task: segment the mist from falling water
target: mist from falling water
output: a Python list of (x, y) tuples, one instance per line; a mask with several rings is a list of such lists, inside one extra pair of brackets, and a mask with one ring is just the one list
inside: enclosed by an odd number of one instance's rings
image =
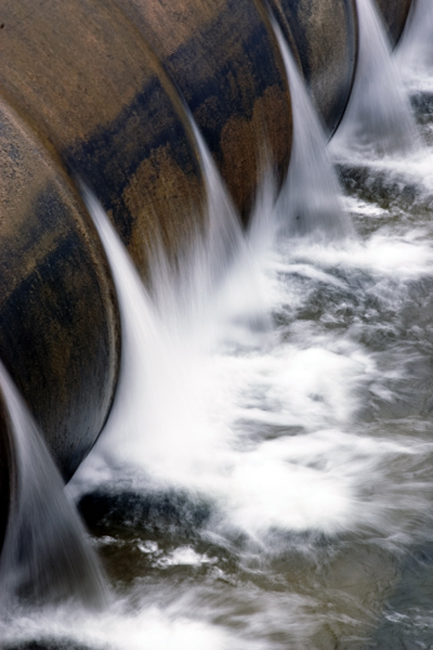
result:
[(407, 153), (416, 151), (419, 146), (418, 135), (407, 97), (398, 70), (391, 56), (391, 49), (384, 25), (373, 0), (357, 0), (359, 28), (359, 50), (357, 68), (351, 96), (341, 123), (332, 142), (332, 150), (336, 153), (347, 151), (363, 154), (367, 152), (380, 156), (397, 153)]
[(323, 129), (308, 93), (307, 89), (285, 39), (277, 23), (273, 20), (273, 26), (283, 57), (291, 93), (293, 124), (293, 136), (290, 165), (287, 179), (278, 201), (278, 208), (287, 226), (287, 231), (292, 235), (315, 235), (328, 242), (343, 238), (352, 232), (350, 220), (343, 210), (339, 198), (341, 191), (337, 177), (327, 151), (327, 140)]
[[(192, 120), (201, 158), (208, 199), (205, 234), (197, 232), (195, 244), (179, 264), (178, 278), (174, 276), (161, 249), (151, 268), (150, 290), (145, 288), (120, 240), (93, 194), (83, 186), (83, 195), (108, 255), (119, 298), (123, 341), (120, 379), (115, 402), (105, 431), (88, 462), (79, 472), (86, 475), (86, 466), (102, 464), (130, 463), (141, 466), (158, 480), (200, 485), (210, 465), (210, 477), (215, 477), (215, 451), (220, 450), (218, 463), (225, 464), (226, 433), (209, 422), (209, 404), (213, 401), (211, 352), (229, 340), (231, 345), (255, 346), (266, 341), (270, 325), (267, 305), (263, 296), (258, 259), (274, 238), (274, 224), (269, 217), (274, 191), (269, 182), (258, 201), (257, 216), (248, 237), (243, 233), (238, 216), (200, 133)], [(252, 242), (259, 253), (257, 258), (251, 253)]]
[[(115, 402), (105, 429), (92, 454), (78, 474), (85, 474), (87, 466), (96, 465), (137, 464), (161, 479), (171, 482), (193, 475), (191, 464), (207, 466), (212, 460), (212, 450), (217, 443), (218, 433), (209, 425), (206, 399), (212, 399), (205, 366), (210, 352), (227, 336), (233, 344), (254, 344), (265, 339), (269, 328), (269, 317), (261, 288), (260, 270), (242, 230), (238, 216), (197, 127), (190, 116), (200, 154), (208, 201), (204, 232), (197, 230), (194, 242), (179, 259), (176, 272), (171, 267), (161, 247), (157, 247), (150, 265), (150, 277), (148, 289), (144, 286), (126, 251), (94, 195), (83, 185), (82, 192), (108, 256), (119, 299), (122, 327), (122, 351), (120, 377)], [(255, 220), (251, 240), (260, 241), (261, 248), (274, 237), (266, 206), (272, 201), (270, 191), (260, 203), (260, 219)]]
[[(356, 387), (370, 381), (371, 363), (355, 346), (343, 352), (306, 345), (274, 346), (276, 333), (266, 326), (276, 289), (264, 267), (270, 263), (283, 270), (287, 265), (270, 251), (281, 222), (269, 212), (273, 199), (272, 182), (264, 191), (251, 232), (245, 237), (210, 156), (197, 132), (209, 198), (208, 231), (179, 265), (179, 278), (174, 279), (160, 251), (152, 272), (150, 292), (143, 285), (127, 253), (95, 197), (85, 190), (85, 199), (107, 253), (119, 297), (123, 340), (121, 375), (116, 399), (107, 427), (88, 460), (81, 467), (74, 488), (78, 492), (108, 482), (128, 485), (139, 491), (170, 486), (180, 487), (214, 502), (226, 525), (239, 526), (253, 538), (266, 534), (274, 527), (298, 531), (316, 529), (332, 533), (376, 516), (373, 509), (359, 511), (357, 477), (341, 476), (340, 465), (352, 466), (346, 459), (366, 442), (339, 430), (351, 420), (358, 403)], [(239, 430), (260, 432), (268, 427), (303, 428), (311, 432), (308, 438), (287, 435), (255, 444), (239, 442)], [(333, 458), (324, 472), (310, 469), (311, 458), (321, 457), (324, 447)], [(323, 190), (340, 214), (332, 179)], [(352, 253), (332, 248), (328, 254), (351, 258)], [(306, 273), (308, 265), (293, 265), (293, 272)], [(314, 255), (324, 254), (323, 245), (319, 243)], [(304, 200), (313, 192), (304, 185)], [(321, 273), (326, 283), (335, 281)]]
[[(243, 240), (237, 224), (227, 225), (219, 236), (217, 207), (227, 205), (222, 184), (218, 181), (208, 188), (216, 193), (214, 214), (210, 209), (209, 220), (216, 220), (212, 247), (206, 240), (197, 242), (198, 252), (181, 268), (182, 282), (174, 282), (161, 258), (151, 294), (143, 285), (127, 253), (97, 200), (88, 190), (83, 193), (107, 253), (119, 297), (123, 342), (121, 374), (116, 399), (106, 429), (75, 480), (76, 494), (108, 482), (140, 491), (174, 486), (213, 501), (225, 528), (239, 527), (253, 539), (266, 535), (274, 527), (299, 531), (315, 529), (331, 532), (352, 526), (356, 503), (348, 480), (334, 469), (341, 466), (340, 452), (334, 453), (336, 463), (322, 472), (310, 468), (311, 457), (321, 456), (323, 447), (363, 445), (356, 437), (334, 431), (313, 433), (308, 439), (288, 436), (253, 444), (240, 442), (238, 421), (249, 422), (240, 428), (260, 432), (265, 427), (306, 427), (314, 431), (326, 422), (330, 427), (345, 423), (355, 409), (354, 384), (365, 382), (365, 362), (355, 349), (344, 359), (338, 352), (293, 346), (275, 346), (275, 333), (257, 325), (265, 322), (275, 296), (273, 284), (258, 261), (264, 252), (257, 243), (272, 242), (275, 223), (271, 216), (254, 221), (258, 228)], [(225, 270), (216, 281), (212, 269), (218, 268), (218, 236), (224, 237), (229, 233), (239, 236)], [(321, 399), (314, 397), (323, 390), (327, 393), (324, 401), (336, 413), (328, 418)], [(260, 211), (272, 202), (262, 199)], [(268, 237), (257, 236), (268, 228)], [(339, 375), (347, 377), (342, 387)], [(255, 260), (256, 244), (260, 254)], [(322, 373), (328, 378), (323, 386)]]
[[(200, 322), (200, 328), (207, 331), (213, 318), (209, 311), (215, 309), (214, 299), (220, 312), (220, 321), (226, 317), (230, 320), (228, 310), (249, 329), (265, 332), (270, 327), (269, 318), (260, 291), (260, 262), (269, 250), (275, 239), (277, 226), (272, 208), (275, 201), (276, 190), (271, 173), (267, 173), (265, 152), (263, 156), (263, 180), (257, 195), (247, 237), (235, 207), (203, 137), (190, 111), (186, 108), (199, 152), (207, 198), (204, 235), (196, 237), (194, 244), (182, 260), (179, 286), (187, 289), (188, 308), (197, 321), (197, 305), (207, 310), (206, 323)], [(176, 279), (159, 277), (155, 284), (160, 287), (171, 285)], [(164, 263), (164, 254), (152, 265), (155, 273)], [(172, 303), (173, 290), (169, 288), (165, 293), (169, 295)], [(183, 318), (189, 320), (189, 328), (194, 325), (184, 312)], [(196, 286), (193, 291), (191, 283)]]
[(9, 443), (12, 461), (11, 496), (7, 528), (3, 547), (0, 558), (0, 608), (5, 612), (22, 603), (33, 606), (48, 602), (56, 602), (60, 599), (70, 599), (91, 608), (101, 608), (107, 601), (105, 582), (97, 557), (88, 543), (83, 526), (74, 507), (66, 498), (62, 479), (34, 422), (3, 364), (0, 361), (0, 386), (8, 412), (11, 435)]
[(416, 73), (429, 73), (433, 64), (433, 48), (431, 44), (433, 31), (433, 3), (429, 0), (413, 0), (403, 34), (398, 44), (396, 52), (396, 59), (405, 81), (407, 81), (419, 88), (419, 75)]
[[(122, 553), (117, 570), (123, 582), (123, 561), (133, 563), (133, 584), (118, 595), (115, 608), (106, 615), (76, 624), (83, 631), (76, 641), (87, 647), (142, 648), (188, 647), (276, 649), (291, 647), (350, 647), (366, 634), (366, 621), (374, 621), (395, 578), (395, 558), (402, 549), (423, 539), (431, 528), (430, 426), (409, 416), (418, 412), (409, 394), (419, 355), (407, 345), (406, 311), (423, 342), (424, 304), (433, 262), (432, 248), (420, 232), (378, 232), (334, 246), (310, 238), (279, 237), (271, 249), (277, 223), (271, 214), (256, 218), (251, 232), (244, 236), (207, 151), (209, 206), (209, 229), (203, 238), (199, 232), (193, 254), (180, 261), (175, 279), (165, 258), (155, 259), (150, 290), (144, 288), (127, 254), (98, 202), (88, 192), (85, 197), (112, 265), (122, 317), (122, 369), (116, 401), (105, 431), (78, 473), (70, 490), (96, 501), (107, 496), (110, 509), (120, 495), (121, 533), (107, 521), (107, 537), (98, 538), (102, 549)], [(126, 495), (156, 504), (157, 526), (130, 511)], [(175, 504), (178, 496), (186, 496), (185, 536), (163, 504)], [(368, 209), (371, 220), (384, 218), (383, 211), (356, 198), (356, 209)], [(204, 503), (210, 518), (198, 524), (188, 515)], [(58, 633), (68, 638), (69, 612)], [(55, 619), (41, 625), (45, 633), (60, 623)], [(265, 213), (271, 202), (265, 191), (262, 200)], [(260, 327), (272, 312), (272, 328)], [(233, 572), (223, 560), (228, 550)], [(220, 238), (227, 237), (228, 256)], [(417, 289), (423, 308), (417, 311)], [(220, 229), (218, 219), (229, 221)]]

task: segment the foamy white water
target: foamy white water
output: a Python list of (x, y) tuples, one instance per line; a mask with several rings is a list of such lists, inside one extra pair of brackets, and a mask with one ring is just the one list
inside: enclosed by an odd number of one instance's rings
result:
[[(121, 308), (123, 341), (121, 384), (108, 427), (69, 488), (92, 531), (95, 545), (107, 566), (117, 597), (103, 615), (93, 616), (67, 606), (17, 614), (0, 627), (0, 636), (8, 650), (33, 642), (76, 649), (208, 648), (212, 650), (355, 649), (431, 646), (433, 548), (432, 398), (433, 231), (431, 217), (433, 202), (432, 151), (427, 140), (425, 150), (417, 155), (389, 154), (382, 159), (366, 142), (362, 161), (354, 148), (340, 152), (345, 164), (340, 164), (346, 195), (343, 206), (353, 219), (358, 235), (334, 245), (309, 237), (275, 237), (276, 218), (269, 214), (273, 187), (263, 194), (255, 225), (245, 239), (230, 215), (222, 185), (212, 181), (214, 247), (201, 239), (192, 263), (186, 260), (175, 282), (164, 259), (158, 260), (151, 291), (145, 289), (96, 201), (86, 197), (113, 268)], [(220, 235), (233, 242), (220, 274), (212, 250), (218, 250)], [(222, 236), (218, 229), (218, 204), (228, 220)]]
[[(416, 451), (412, 441), (368, 440), (351, 430), (369, 392), (386, 401), (391, 394), (388, 383), (404, 380), (405, 368), (380, 368), (380, 353), (370, 354), (355, 336), (335, 337), (333, 332), (310, 330), (299, 322), (287, 325), (290, 335), (285, 342), (276, 330), (263, 346), (242, 346), (238, 338), (230, 339), (231, 329), (221, 324), (220, 303), (206, 313), (215, 320), (199, 325), (221, 333), (203, 348), (202, 340), (179, 337), (178, 328), (173, 336), (163, 318), (161, 322), (112, 230), (106, 243), (115, 272), (125, 319), (125, 362), (117, 415), (100, 445), (105, 454), (139, 466), (146, 473), (142, 484), (186, 489), (212, 501), (218, 522), (217, 529), (238, 529), (263, 541), (273, 529), (300, 531), (317, 530), (330, 534), (383, 524), (384, 512), (388, 506), (391, 520), (395, 505), (380, 503), (380, 522), (375, 501), (366, 502), (360, 496), (364, 474), (382, 466), (384, 457), (411, 457)], [(310, 299), (305, 284), (314, 294), (320, 285), (346, 300), (351, 291), (351, 281), (355, 276), (376, 303), (379, 317), (380, 308), (396, 311), (410, 282), (429, 276), (433, 267), (432, 247), (418, 241), (414, 232), (401, 237), (372, 236), (367, 243), (353, 242), (345, 248), (303, 243), (293, 250), (283, 248), (271, 256), (267, 279), (276, 312), (286, 303), (295, 311), (304, 308)], [(136, 308), (143, 330), (132, 333), (126, 319)], [(97, 221), (104, 219), (98, 205), (90, 206)], [(297, 290), (300, 278), (305, 285), (301, 296)], [(419, 453), (424, 453), (426, 443), (422, 439)], [(98, 468), (100, 460), (95, 452), (93, 461)], [(327, 463), (318, 461), (326, 453)], [(170, 394), (170, 409), (165, 399)]]
[[(140, 381), (128, 397), (139, 402), (118, 404), (119, 414), (77, 476), (75, 494), (106, 495), (110, 507), (104, 511), (107, 523), (125, 517), (125, 531), (132, 526), (133, 537), (100, 537), (99, 551), (135, 557), (136, 579), (105, 614), (95, 617), (64, 608), (10, 620), (2, 638), (12, 645), (30, 639), (63, 639), (92, 648), (131, 648), (204, 647), (215, 648), (325, 647), (328, 624), (353, 648), (354, 635), (366, 640), (378, 610), (398, 578), (395, 559), (407, 546), (427, 538), (431, 522), (428, 516), (432, 487), (429, 469), (433, 449), (427, 427), (409, 398), (405, 415), (388, 419), (411, 379), (408, 367), (416, 351), (399, 349), (398, 322), (402, 304), (410, 304), (410, 291), (432, 278), (433, 258), (431, 244), (415, 230), (393, 235), (380, 231), (344, 246), (332, 247), (303, 239), (294, 247), (287, 239), (269, 254), (264, 280), (276, 324), (264, 344), (243, 345), (220, 323), (224, 310), (217, 309), (209, 328), (221, 336), (186, 341), (188, 354), (182, 352), (184, 327), (172, 334), (142, 285), (96, 203), (90, 205), (109, 251), (116, 256), (116, 282), (125, 282), (121, 307), (124, 318), (135, 305), (143, 327), (130, 337), (132, 322), (125, 321), (125, 345), (141, 343), (127, 359)], [(143, 520), (134, 510), (134, 498), (152, 504)], [(398, 346), (376, 344), (374, 336), (395, 335)], [(384, 211), (369, 205), (368, 219), (381, 219)], [(351, 204), (354, 215), (364, 207), (359, 198)], [(119, 512), (116, 500), (123, 492), (129, 494)], [(414, 327), (424, 327), (422, 317), (413, 313)], [(292, 554), (303, 575), (290, 569)], [(146, 583), (145, 576), (156, 572), (160, 579)], [(350, 586), (341, 579), (350, 568)], [(302, 317), (302, 311), (314, 309), (317, 314)], [(180, 507), (175, 495), (188, 495)], [(368, 592), (371, 609), (362, 604)], [(245, 580), (258, 582), (253, 589)], [(352, 539), (346, 552), (344, 540)]]

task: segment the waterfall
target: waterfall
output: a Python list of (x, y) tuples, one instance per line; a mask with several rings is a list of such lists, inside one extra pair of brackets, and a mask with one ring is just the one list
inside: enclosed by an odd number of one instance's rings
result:
[(338, 152), (342, 150), (364, 153), (369, 152), (382, 156), (396, 152), (414, 152), (418, 146), (418, 137), (414, 121), (400, 75), (392, 58), (390, 44), (382, 21), (374, 4), (374, 0), (357, 0), (360, 40), (357, 69), (352, 93), (342, 121), (332, 142), (332, 150)]
[(346, 236), (352, 231), (348, 215), (344, 214), (339, 198), (341, 192), (338, 180), (327, 151), (326, 137), (303, 80), (293, 57), (277, 23), (273, 21), (274, 30), (283, 56), (291, 92), (293, 123), (293, 134), (291, 160), (287, 179), (279, 199), (279, 210), (288, 221), (287, 229), (291, 235), (304, 235), (313, 233), (328, 241)]
[[(424, 156), (408, 156), (416, 146), (412, 120), (379, 22), (371, 3), (359, 0), (362, 56), (347, 121), (336, 138), (345, 188), (345, 202), (357, 236), (345, 236), (352, 226), (340, 206), (340, 188), (327, 155), (326, 144), (293, 60), (276, 28), (293, 94), (294, 146), (289, 178), (275, 207), (274, 179), (268, 174), (258, 195), (251, 227), (244, 231), (203, 139), (191, 118), (208, 198), (207, 211), (191, 245), (174, 265), (156, 241), (145, 287), (103, 208), (89, 189), (82, 187), (84, 200), (94, 221), (111, 268), (120, 310), (122, 339), (121, 372), (114, 404), (104, 431), (66, 490), (75, 497), (109, 572), (114, 594), (106, 610), (94, 612), (70, 603), (14, 610), (7, 620), (0, 617), (0, 645), (10, 650), (34, 647), (130, 650), (267, 650), (345, 648), (431, 647), (433, 563), (432, 387), (433, 239), (433, 140), (426, 142)], [(63, 490), (53, 489), (49, 471), (33, 449), (40, 444), (26, 413), (13, 430), (28, 432), (22, 444), (14, 438), (15, 457), (27, 482), (17, 492), (0, 572), (7, 594), (27, 591), (29, 570), (20, 562), (29, 523), (52, 516), (63, 525), (63, 514), (50, 505)], [(92, 558), (80, 578), (66, 565), (46, 592), (95, 592), (86, 586)], [(49, 536), (62, 563), (70, 559), (51, 520), (40, 535), (40, 560), (46, 561)], [(411, 30), (423, 31), (432, 6), (419, 0), (410, 27), (404, 38), (416, 40)], [(418, 91), (420, 118), (432, 128), (431, 90)], [(18, 397), (4, 371), (0, 375), (11, 419)], [(39, 499), (50, 511), (36, 517), (34, 501), (46, 479), (50, 485), (48, 496)], [(41, 585), (39, 572), (31, 584)]]
[[(276, 230), (273, 207), (275, 200), (275, 187), (270, 173), (266, 168), (266, 152), (263, 152), (263, 177), (250, 218), (249, 231), (245, 233), (231, 198), (201, 133), (189, 109), (185, 107), (198, 148), (207, 197), (205, 220), (206, 226), (202, 237), (198, 233), (192, 248), (183, 259), (181, 264), (180, 287), (187, 292), (190, 311), (196, 315), (197, 304), (208, 311), (210, 304), (214, 310), (217, 302), (221, 311), (220, 318), (231, 319), (228, 310), (235, 314), (238, 324), (241, 318), (248, 329), (251, 324), (255, 330), (265, 332), (269, 326), (268, 317), (260, 291), (260, 270), (257, 260), (268, 252), (274, 241)], [(161, 257), (153, 266), (155, 273), (161, 265)], [(159, 279), (159, 288), (168, 281)], [(207, 314), (207, 327), (213, 315)], [(204, 301), (201, 296), (208, 297)]]
[[(263, 297), (260, 265), (253, 251), (253, 245), (262, 251), (264, 240), (272, 241), (272, 221), (267, 212), (273, 200), (271, 192), (263, 191), (250, 234), (244, 234), (234, 208), (200, 133), (192, 121), (201, 155), (208, 197), (205, 233), (197, 232), (195, 245), (179, 263), (174, 276), (161, 249), (153, 260), (150, 275), (150, 290), (145, 287), (118, 236), (94, 195), (83, 186), (83, 195), (107, 253), (119, 298), (122, 327), (122, 355), (120, 379), (115, 401), (106, 429), (94, 452), (112, 461), (139, 465), (169, 481), (184, 480), (191, 472), (191, 466), (213, 464), (212, 449), (219, 446), (217, 430), (210, 425), (204, 404), (212, 399), (206, 376), (213, 352), (222, 345), (253, 346), (265, 342), (270, 325), (266, 301)], [(86, 462), (79, 473), (86, 472)], [(169, 394), (170, 408), (165, 405)]]
[(65, 497), (63, 481), (35, 424), (4, 366), (0, 363), (0, 386), (5, 402), (10, 422), (13, 465), (11, 495), (8, 524), (0, 560), (0, 605), (3, 611), (22, 601), (31, 605), (57, 601), (61, 599), (75, 599), (89, 607), (101, 607), (106, 601), (105, 583), (97, 557), (87, 542), (83, 526), (74, 507)]
[(412, 3), (408, 19), (402, 36), (398, 45), (396, 54), (398, 65), (403, 72), (404, 80), (409, 82), (420, 81), (416, 77), (416, 72), (426, 73), (431, 77), (431, 68), (433, 65), (433, 49), (431, 45), (433, 29), (433, 3), (429, 0), (417, 0)]
[[(153, 282), (159, 282), (158, 295), (153, 299), (143, 284), (127, 252), (99, 203), (91, 192), (83, 186), (82, 190), (88, 208), (107, 253), (119, 299), (122, 333), (122, 349), (120, 375), (114, 403), (105, 429), (95, 448), (96, 454), (101, 447), (110, 455), (130, 462), (139, 461), (143, 454), (141, 449), (150, 435), (156, 435), (157, 441), (161, 432), (147, 432), (155, 410), (170, 419), (172, 409), (165, 409), (165, 395), (170, 394), (172, 399), (176, 400), (178, 377), (170, 371), (173, 367), (172, 345), (166, 334), (171, 322), (176, 321), (180, 311), (188, 311), (189, 305), (184, 304), (183, 295), (175, 291), (177, 303), (173, 303), (165, 291), (172, 275), (163, 256), (158, 263), (158, 272), (154, 272)], [(160, 322), (157, 303), (167, 316), (167, 322)], [(182, 327), (182, 320), (173, 332), (174, 336), (183, 336), (178, 330)]]

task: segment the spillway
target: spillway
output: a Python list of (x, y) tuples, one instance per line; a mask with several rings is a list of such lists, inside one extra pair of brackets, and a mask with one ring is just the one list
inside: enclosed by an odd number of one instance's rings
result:
[(92, 0), (10, 2), (0, 9), (0, 241), (0, 541), (0, 647), (4, 650), (294, 650), (430, 648), (432, 642), (433, 542), (432, 420), (433, 206), (432, 11), (427, 0), (373, 4), (372, 0), (237, 2), (218, 0), (164, 3), (129, 0), (99, 4)]

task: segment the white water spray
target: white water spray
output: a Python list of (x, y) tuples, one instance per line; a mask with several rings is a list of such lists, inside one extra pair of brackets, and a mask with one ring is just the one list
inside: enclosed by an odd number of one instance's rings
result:
[(430, 0), (413, 0), (411, 6), (407, 22), (405, 26), (404, 31), (397, 48), (396, 55), (398, 64), (402, 72), (404, 79), (412, 85), (419, 83), (419, 73), (429, 73), (431, 79), (431, 69), (433, 66), (433, 48), (432, 44), (433, 24), (433, 2)]
[[(266, 353), (266, 347), (246, 355), (224, 355), (224, 349), (232, 341), (233, 329), (226, 324), (231, 321), (230, 310), (221, 309), (219, 298), (214, 303), (210, 294), (204, 297), (209, 307), (207, 324), (200, 318), (200, 326), (215, 334), (209, 339), (196, 336), (196, 327), (192, 327), (193, 336), (188, 336), (188, 328), (171, 327), (170, 311), (159, 315), (105, 214), (92, 196), (87, 194), (86, 201), (107, 251), (119, 295), (124, 341), (121, 377), (115, 404), (104, 435), (79, 473), (86, 484), (107, 480), (107, 476), (102, 457), (108, 459), (109, 467), (119, 463), (140, 466), (148, 475), (144, 485), (173, 485), (200, 494), (222, 508), (227, 526), (238, 526), (254, 538), (258, 534), (266, 536), (273, 526), (297, 530), (319, 527), (330, 531), (349, 521), (351, 516), (350, 498), (344, 484), (327, 471), (318, 473), (308, 468), (310, 448), (304, 439), (300, 460), (299, 440), (290, 437), (275, 441), (262, 440), (258, 448), (239, 447), (237, 422), (249, 420), (258, 431), (267, 426), (296, 427), (303, 407), (295, 404), (311, 391), (321, 391), (316, 378), (304, 378), (305, 363), (318, 363), (315, 351)], [(328, 366), (336, 364), (335, 371), (352, 373), (350, 361), (347, 370), (339, 357), (331, 353), (324, 355), (323, 363)], [(311, 402), (307, 399), (313, 425), (322, 408), (319, 402), (314, 416)], [(343, 422), (347, 416), (343, 411), (340, 416)], [(232, 273), (239, 272), (234, 264)]]
[(409, 103), (399, 74), (391, 55), (391, 47), (382, 21), (372, 0), (357, 0), (360, 39), (357, 69), (352, 93), (341, 123), (332, 141), (332, 148), (337, 154), (341, 151), (357, 151), (364, 154), (367, 152), (382, 156), (394, 153), (405, 153), (416, 151), (419, 145), (415, 123), (411, 113)]
[[(207, 310), (207, 322), (200, 325), (206, 330), (215, 316), (215, 308), (220, 311), (219, 324), (235, 320), (245, 336), (253, 329), (258, 333), (266, 334), (270, 324), (261, 287), (261, 272), (260, 264), (272, 246), (276, 235), (276, 225), (273, 207), (275, 200), (275, 188), (271, 174), (266, 172), (265, 162), (263, 177), (251, 216), (248, 233), (244, 231), (238, 215), (214, 161), (192, 114), (188, 110), (188, 115), (198, 147), (207, 194), (207, 229), (203, 238), (196, 241), (195, 249), (192, 255), (193, 265), (186, 260), (180, 281), (188, 288), (191, 314), (198, 303)], [(191, 282), (199, 284), (200, 290), (193, 295), (191, 291)], [(266, 161), (266, 151), (262, 158)]]
[[(413, 212), (408, 211), (409, 221), (369, 200), (370, 181), (351, 200), (351, 210), (369, 230), (335, 248), (308, 238), (278, 238), (277, 251), (269, 252), (263, 281), (275, 320), (266, 336), (256, 337), (248, 305), (258, 292), (250, 286), (253, 261), (244, 262), (260, 238), (259, 230), (246, 242), (231, 237), (228, 257), (215, 241), (225, 198), (209, 172), (208, 187), (214, 191), (214, 234), (199, 240), (201, 250), (179, 264), (180, 277), (173, 279), (163, 259), (155, 262), (152, 291), (145, 290), (99, 205), (87, 195), (88, 205), (97, 223), (112, 266), (120, 303), (124, 344), (120, 387), (107, 429), (80, 471), (74, 489), (91, 498), (103, 494), (112, 508), (119, 493), (156, 504), (156, 527), (132, 517), (127, 507), (97, 533), (99, 548), (106, 549), (122, 588), (110, 610), (96, 617), (65, 609), (14, 619), (9, 626), (0, 624), (0, 637), (15, 645), (34, 641), (99, 648), (160, 650), (167, 647), (255, 650), (280, 650), (284, 648), (365, 647), (386, 601), (400, 579), (403, 553), (416, 557), (418, 543), (425, 554), (417, 569), (423, 578), (421, 614), (410, 590), (389, 613), (399, 633), (380, 637), (374, 648), (405, 641), (403, 626), (421, 648), (431, 644), (431, 593), (428, 568), (432, 525), (431, 432), (431, 306), (433, 261), (430, 215), (432, 186), (422, 173), (394, 182), (395, 171), (407, 162), (389, 155), (384, 161), (363, 162), (374, 178), (380, 166), (391, 188), (390, 203), (400, 207), (402, 195), (413, 190)], [(186, 492), (193, 508), (197, 494), (212, 512), (205, 524), (187, 523), (179, 533), (167, 510)], [(239, 232), (237, 225), (228, 224), (226, 233)], [(133, 578), (123, 582), (125, 565)]]
[(326, 137), (297, 66), (278, 25), (274, 19), (273, 24), (285, 65), (291, 92), (293, 123), (293, 138), (290, 165), (287, 179), (278, 201), (278, 208), (284, 219), (288, 220), (287, 229), (291, 235), (317, 235), (325, 241), (337, 240), (346, 237), (351, 231), (350, 219), (343, 211), (339, 198), (341, 192), (338, 180), (327, 151)]
[(67, 599), (74, 599), (88, 607), (101, 607), (106, 601), (106, 588), (97, 557), (87, 543), (83, 526), (73, 506), (65, 497), (63, 481), (36, 426), (4, 367), (0, 361), (0, 386), (9, 415), (12, 438), (9, 442), (12, 459), (11, 499), (8, 522), (4, 543), (0, 558), (0, 605), (4, 612), (22, 600), (31, 605)]
[[(255, 345), (267, 337), (267, 316), (260, 292), (259, 270), (216, 172), (205, 151), (208, 190), (211, 196), (209, 237), (198, 241), (193, 257), (180, 269), (180, 278), (175, 279), (164, 271), (166, 266), (162, 258), (154, 271), (152, 295), (145, 289), (127, 253), (99, 204), (90, 192), (84, 189), (85, 198), (109, 258), (120, 302), (123, 344), (121, 374), (115, 402), (106, 430), (97, 447), (102, 454), (144, 467), (151, 473), (168, 482), (187, 481), (199, 484), (209, 465), (214, 466), (214, 452), (225, 444), (227, 433), (210, 424), (209, 415), (217, 406), (209, 408), (213, 401), (214, 361), (211, 353), (220, 345)], [(228, 238), (233, 248), (231, 257), (220, 258), (221, 246)], [(222, 231), (218, 234), (218, 205), (222, 214)], [(222, 269), (217, 279), (214, 273), (220, 259)], [(225, 463), (223, 452), (218, 463)], [(221, 195), (218, 203), (215, 193)]]

